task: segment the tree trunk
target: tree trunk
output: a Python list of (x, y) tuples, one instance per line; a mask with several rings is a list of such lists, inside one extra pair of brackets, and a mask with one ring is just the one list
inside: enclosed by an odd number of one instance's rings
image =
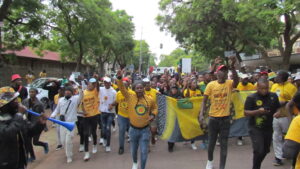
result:
[(281, 68), (285, 70), (289, 70), (290, 62), (290, 60), (293, 48), (293, 44), (286, 44), (286, 46), (282, 55), (283, 59), (282, 57), (283, 60), (281, 61), (283, 61), (281, 67)]
[(78, 56), (76, 65), (75, 72), (76, 72), (80, 71), (81, 67), (81, 63), (83, 56), (83, 49), (82, 44), (83, 43), (79, 42), (79, 56)]

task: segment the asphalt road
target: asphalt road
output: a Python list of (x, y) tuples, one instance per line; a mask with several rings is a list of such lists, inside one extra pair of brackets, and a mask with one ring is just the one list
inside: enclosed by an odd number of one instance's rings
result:
[[(105, 152), (103, 147), (99, 145), (97, 154), (92, 154), (90, 161), (86, 162), (83, 161), (83, 153), (78, 153), (79, 143), (79, 138), (77, 135), (74, 139), (74, 147), (73, 151), (74, 153), (73, 162), (67, 165), (64, 150), (55, 151), (56, 141), (55, 128), (51, 128), (49, 123), (49, 131), (43, 134), (41, 138), (42, 142), (47, 140), (50, 146), (50, 150), (49, 154), (44, 155), (43, 149), (39, 147), (35, 147), (37, 160), (29, 165), (28, 169), (131, 169), (132, 165), (132, 162), (129, 150), (129, 144), (126, 142), (125, 153), (122, 155), (118, 155), (118, 132), (113, 132), (111, 146), (113, 151), (109, 153)], [(169, 153), (167, 150), (167, 142), (159, 140), (155, 146), (151, 146), (151, 151), (148, 158), (147, 169), (205, 169), (207, 158), (207, 151), (199, 148), (200, 142), (196, 142), (198, 150), (192, 150), (189, 143), (177, 143), (173, 153)], [(251, 169), (252, 153), (251, 144), (249, 138), (245, 138), (245, 146), (236, 146), (236, 139), (232, 138), (229, 142), (228, 155), (226, 169)], [(276, 167), (272, 164), (274, 157), (273, 149), (271, 151), (264, 161), (261, 169), (290, 169), (290, 162), (286, 161), (284, 166)], [(218, 168), (219, 154), (219, 147), (216, 147), (215, 152), (215, 160), (214, 165), (216, 169)]]

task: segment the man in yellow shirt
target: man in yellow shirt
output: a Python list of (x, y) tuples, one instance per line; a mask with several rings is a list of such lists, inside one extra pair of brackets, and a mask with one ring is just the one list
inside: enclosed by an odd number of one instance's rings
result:
[(31, 71), (29, 70), (27, 75), (25, 77), (26, 81), (27, 79), (27, 84), (31, 84), (35, 77)]
[(232, 90), (238, 86), (239, 80), (234, 66), (235, 62), (235, 58), (231, 57), (229, 59), (230, 63), (231, 61), (230, 67), (233, 76), (233, 80), (227, 80), (228, 74), (228, 67), (224, 65), (219, 66), (216, 71), (217, 79), (216, 81), (213, 81), (208, 84), (205, 91), (201, 109), (200, 116), (200, 122), (205, 124), (204, 118), (204, 114), (206, 111), (207, 107), (206, 107), (208, 99), (210, 99), (211, 103), (209, 114), (208, 133), (208, 161), (205, 169), (213, 169), (213, 154), (217, 139), (219, 134), (221, 151), (220, 152), (220, 169), (224, 169), (225, 168), (227, 153), (228, 139), (230, 127), (230, 107)]
[[(119, 155), (122, 155), (124, 152), (125, 134), (126, 132), (129, 128), (129, 122), (128, 107), (128, 103), (125, 98), (121, 92), (122, 91), (118, 91), (116, 97), (116, 101), (118, 105), (118, 116), (119, 134)], [(123, 83), (126, 89), (127, 89), (129, 93), (134, 94), (134, 90), (133, 92), (129, 87), (129, 83), (127, 78), (123, 78)]]
[(294, 118), (289, 128), (286, 136), (285, 137), (285, 143), (283, 149), (283, 157), (289, 159), (294, 159), (294, 169), (299, 169), (300, 167), (300, 128), (300, 116), (298, 116)]
[(288, 79), (289, 75), (287, 71), (282, 70), (277, 73), (276, 81), (277, 83), (272, 86), (271, 92), (276, 93), (279, 98), (279, 99), (281, 106), (280, 110), (280, 114), (274, 118), (273, 123), (273, 145), (275, 156), (274, 165), (277, 166), (283, 165), (282, 161), (283, 157), (282, 156), (283, 138), (287, 131), (290, 123), (288, 116), (287, 111), (285, 108), (286, 104), (292, 99), (297, 91), (297, 89), (294, 85), (289, 82), (288, 83)]
[(249, 81), (249, 76), (246, 74), (242, 74), (241, 77), (241, 83), (240, 81), (237, 87), (237, 90), (242, 91), (244, 91), (255, 90), (255, 86), (251, 83)]
[(158, 112), (157, 104), (155, 102), (152, 97), (150, 97), (144, 94), (144, 87), (142, 82), (138, 82), (134, 84), (133, 88), (136, 93), (130, 93), (125, 87), (121, 79), (122, 79), (123, 71), (119, 70), (117, 73), (117, 79), (118, 77), (117, 83), (119, 88), (121, 92), (125, 98), (128, 104), (128, 112), (130, 124), (130, 128), (129, 133), (130, 137), (131, 153), (133, 160), (133, 165), (132, 169), (138, 169), (137, 158), (137, 152), (140, 145), (141, 159), (141, 165), (140, 169), (145, 169), (146, 164), (148, 155), (148, 148), (150, 136), (150, 129), (149, 125), (155, 118)]
[(40, 78), (48, 77), (47, 76), (46, 70), (42, 70), (44, 71), (40, 72), (39, 77), (40, 75)]

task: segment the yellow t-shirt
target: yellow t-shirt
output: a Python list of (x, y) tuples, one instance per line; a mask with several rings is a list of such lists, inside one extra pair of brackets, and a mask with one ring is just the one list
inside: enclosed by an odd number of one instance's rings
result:
[[(291, 123), (287, 133), (285, 137), (285, 139), (291, 140), (296, 142), (300, 144), (300, 116), (298, 115), (299, 116), (295, 117)], [(300, 169), (300, 152), (298, 155), (296, 164), (295, 169)]]
[(85, 117), (91, 117), (100, 114), (98, 107), (99, 107), (99, 100), (98, 93), (97, 89), (92, 90), (94, 91), (85, 90), (84, 93), (82, 101), (83, 109), (87, 114), (85, 114)]
[(286, 82), (282, 85), (281, 85), (277, 83), (274, 84), (271, 89), (271, 92), (273, 92), (277, 94), (279, 98), (279, 101), (290, 101), (294, 96), (297, 91), (297, 89), (294, 85), (289, 82)]
[(33, 76), (35, 75), (31, 75), (27, 74), (25, 78), (26, 78), (27, 82), (27, 84), (31, 84), (35, 77)]
[(54, 104), (56, 104), (57, 106), (59, 98), (59, 94), (56, 94), (54, 97)]
[[(189, 97), (194, 97), (201, 96), (201, 91), (198, 89), (194, 90), (194, 91), (190, 89), (189, 92), (190, 93)], [(184, 92), (184, 97), (187, 97), (187, 93), (188, 89), (185, 89)]]
[(112, 86), (115, 91), (116, 89), (117, 91), (118, 87), (117, 85), (113, 83)]
[[(118, 91), (116, 97), (116, 101), (118, 104), (118, 115), (122, 116), (123, 117), (127, 118), (129, 117), (128, 112), (128, 103), (125, 98), (122, 94), (121, 91)], [(128, 89), (128, 92), (134, 94), (134, 93), (135, 92), (130, 89)]]
[(152, 88), (150, 88), (150, 91), (146, 91), (145, 89), (145, 95), (152, 97), (155, 102), (156, 102), (156, 97), (157, 99), (156, 93), (157, 95), (158, 91)]
[(121, 91), (125, 98), (128, 104), (128, 112), (130, 124), (134, 126), (135, 127), (141, 128), (145, 127), (150, 124), (149, 118), (151, 113), (152, 114), (157, 115), (158, 111), (157, 105), (153, 98), (146, 95), (145, 94), (143, 98), (138, 98), (135, 92), (132, 93), (127, 90), (124, 85), (122, 81), (123, 80), (117, 80), (117, 85), (119, 86), (119, 90)]
[(207, 95), (210, 99), (211, 106), (210, 107), (209, 116), (216, 117), (222, 117), (229, 116), (230, 114), (229, 108), (230, 109), (231, 96), (233, 88), (233, 81), (231, 80), (226, 80), (225, 83), (221, 84), (217, 82), (219, 81), (213, 81), (208, 84), (205, 91), (204, 95)]
[(40, 78), (46, 77), (47, 75), (47, 73), (40, 72), (39, 77), (40, 75)]
[(247, 83), (247, 85), (245, 86), (240, 82), (237, 87), (237, 90), (242, 91), (248, 91), (255, 90), (255, 86), (251, 83)]

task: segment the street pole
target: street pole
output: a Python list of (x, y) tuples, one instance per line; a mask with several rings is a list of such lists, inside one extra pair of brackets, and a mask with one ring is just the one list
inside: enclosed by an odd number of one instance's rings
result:
[(141, 33), (140, 46), (140, 52), (139, 65), (139, 75), (141, 76), (142, 60), (142, 42), (143, 28), (141, 29)]

